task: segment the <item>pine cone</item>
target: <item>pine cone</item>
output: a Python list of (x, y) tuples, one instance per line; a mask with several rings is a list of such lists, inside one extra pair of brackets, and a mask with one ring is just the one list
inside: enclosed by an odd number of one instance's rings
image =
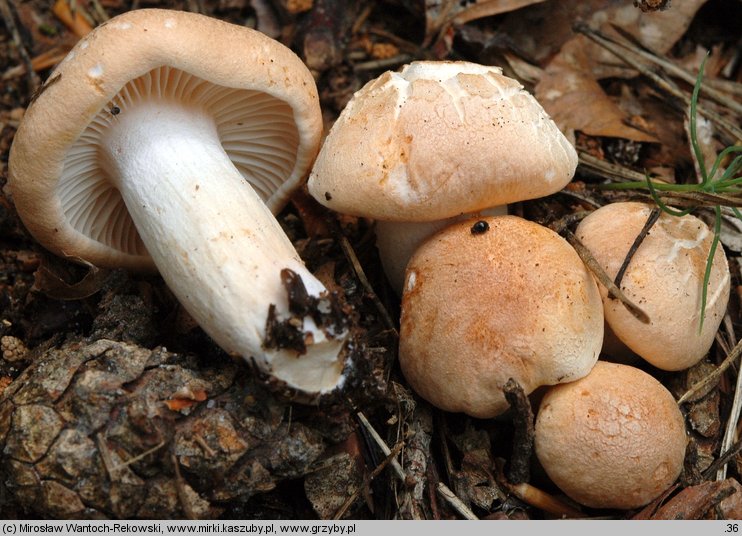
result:
[(199, 367), (195, 358), (170, 353), (162, 349), (149, 350), (130, 344), (103, 339), (93, 342), (74, 342), (44, 352), (0, 396), (0, 477), (26, 513), (44, 517), (97, 519), (114, 518), (212, 518), (218, 516), (226, 501), (243, 502), (255, 494), (273, 489), (280, 480), (302, 477), (326, 448), (322, 434), (291, 418), (287, 402), (280, 401), (255, 380), (242, 380), (248, 375), (245, 366), (215, 356), (213, 368)]

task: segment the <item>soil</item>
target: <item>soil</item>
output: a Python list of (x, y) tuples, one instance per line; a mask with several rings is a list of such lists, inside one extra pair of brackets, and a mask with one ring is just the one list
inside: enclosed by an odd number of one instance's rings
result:
[[(728, 311), (708, 356), (689, 370), (666, 373), (640, 361), (633, 364), (656, 378), (678, 399), (703, 381), (681, 404), (689, 440), (684, 468), (676, 484), (646, 507), (629, 510), (593, 509), (574, 503), (551, 482), (533, 455), (533, 423), (538, 393), (528, 398), (516, 384), (507, 385), (512, 413), (492, 420), (440, 411), (415, 394), (400, 371), (397, 358), (400, 299), (385, 279), (374, 243), (373, 221), (331, 213), (300, 190), (278, 218), (307, 265), (338, 296), (327, 322), (353, 325), (354, 352), (342, 390), (310, 401), (246, 363), (231, 359), (200, 330), (157, 275), (105, 270), (61, 260), (38, 245), (19, 220), (7, 185), (9, 148), (24, 112), (54, 63), (29, 74), (25, 68), (45, 53), (59, 60), (86, 29), (131, 9), (152, 7), (194, 11), (261, 30), (296, 51), (315, 75), (327, 130), (355, 92), (368, 81), (413, 60), (465, 60), (500, 66), (535, 95), (577, 146), (581, 163), (571, 184), (557, 195), (511, 205), (510, 212), (552, 227), (568, 238), (584, 214), (607, 203), (631, 198), (653, 202), (645, 188), (606, 192), (593, 186), (610, 180), (644, 180), (645, 170), (671, 183), (696, 183), (698, 160), (688, 142), (687, 109), (678, 95), (688, 95), (707, 48), (706, 79), (724, 98), (701, 101), (722, 119), (703, 122), (701, 148), (710, 163), (723, 148), (739, 142), (742, 63), (741, 6), (733, 0), (662, 2), (592, 0), (568, 8), (556, 0), (537, 2), (384, 0), (351, 2), (340, 0), (78, 0), (77, 26), (65, 22), (47, 1), (0, 0), (5, 31), (0, 36), (0, 295), (0, 518), (168, 519), (453, 519), (472, 516), (484, 519), (547, 519), (570, 517), (689, 519), (739, 519), (742, 513), (737, 405), (739, 360), (727, 361), (741, 335), (739, 253), (742, 249), (742, 225), (724, 211), (721, 241), (730, 263), (732, 291)], [(687, 69), (691, 81), (676, 78), (660, 65), (641, 73), (621, 61), (633, 56), (622, 48), (616, 56), (599, 50), (595, 35), (636, 39), (640, 24), (652, 19), (661, 38), (645, 44), (653, 56)], [(304, 343), (288, 320), (271, 326), (272, 345), (302, 350)], [(696, 214), (713, 224), (715, 201), (675, 198), (672, 202), (701, 205)], [(671, 81), (678, 93), (651, 80), (652, 71)], [(307, 301), (287, 274), (287, 290)], [(732, 192), (723, 203), (740, 203)], [(318, 305), (296, 301), (299, 309)], [(567, 78), (577, 85), (563, 91)]]

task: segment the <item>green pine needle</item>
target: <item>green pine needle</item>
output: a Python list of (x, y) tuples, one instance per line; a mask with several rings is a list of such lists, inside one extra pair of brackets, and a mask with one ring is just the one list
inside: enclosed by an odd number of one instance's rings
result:
[[(733, 153), (742, 153), (742, 146), (737, 145), (726, 147), (716, 158), (710, 170), (706, 168), (704, 156), (697, 136), (697, 105), (701, 89), (707, 54), (700, 66), (691, 97), (689, 109), (689, 126), (691, 147), (701, 175), (701, 182), (697, 184), (670, 184), (653, 182), (647, 173), (645, 182), (634, 181), (630, 182), (603, 184), (600, 188), (613, 190), (636, 189), (648, 189), (654, 201), (662, 211), (673, 216), (680, 217), (687, 215), (698, 207), (693, 207), (682, 210), (674, 209), (663, 202), (658, 192), (679, 192), (735, 196), (742, 195), (742, 176), (738, 175), (742, 168), (742, 155), (736, 156), (721, 175), (716, 179), (716, 175), (723, 162)], [(704, 325), (709, 283), (715, 254), (720, 241), (722, 217), (722, 205), (713, 205), (715, 215), (713, 230), (714, 235), (706, 264), (701, 295), (701, 304), (699, 333)], [(742, 212), (732, 205), (731, 209), (737, 218), (742, 219)]]

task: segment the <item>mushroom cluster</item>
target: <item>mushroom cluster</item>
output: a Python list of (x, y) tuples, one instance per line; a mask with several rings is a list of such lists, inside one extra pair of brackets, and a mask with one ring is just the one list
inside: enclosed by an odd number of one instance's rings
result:
[[(687, 369), (707, 352), (724, 311), (729, 290), (729, 274), (722, 249), (716, 252), (709, 285), (704, 332), (698, 335), (701, 280), (712, 237), (704, 223), (690, 216), (678, 220), (663, 215), (633, 258), (621, 284), (622, 290), (651, 316), (645, 327), (598, 285), (570, 245), (555, 233), (534, 223), (502, 214), (507, 203), (544, 196), (559, 190), (572, 178), (577, 161), (574, 149), (532, 97), (497, 68), (462, 62), (414, 62), (395, 73), (387, 72), (358, 91), (330, 131), (308, 181), (309, 192), (322, 204), (339, 212), (376, 220), (377, 244), (389, 281), (402, 294), (399, 357), (404, 376), (418, 394), (441, 409), (488, 419), (509, 409), (502, 388), (512, 378), (528, 393), (540, 386), (562, 384), (549, 390), (538, 414), (537, 453), (550, 477), (575, 500), (592, 507), (633, 508), (647, 503), (674, 482), (681, 470), (686, 442), (683, 417), (671, 395), (651, 376), (632, 367), (596, 362), (603, 345), (604, 326), (654, 365), (671, 370)], [(577, 233), (612, 279), (647, 219), (650, 208), (640, 204), (618, 203), (596, 211), (580, 224)], [(659, 431), (663, 438), (653, 443), (652, 434)]]
[[(146, 8), (114, 17), (81, 40), (51, 75), (23, 118), (10, 152), (9, 182), (17, 210), (30, 232), (48, 249), (67, 258), (104, 267), (157, 268), (177, 298), (208, 334), (228, 353), (254, 361), (261, 369), (303, 392), (323, 393), (341, 384), (348, 329), (330, 313), (334, 306), (323, 284), (307, 270), (274, 216), (307, 175), (319, 148), (322, 124), (316, 85), (308, 69), (290, 49), (256, 31), (192, 13)], [(284, 322), (293, 330), (291, 346), (271, 336), (270, 326)], [(308, 297), (300, 307), (289, 302), (286, 286), (290, 283)]]
[[(465, 62), (416, 62), (372, 80), (354, 95), (319, 150), (322, 124), (317, 91), (310, 72), (293, 51), (255, 31), (191, 13), (149, 9), (128, 12), (106, 23), (81, 40), (49, 78), (21, 123), (10, 152), (9, 181), (19, 214), (34, 237), (54, 253), (79, 262), (108, 267), (157, 269), (187, 311), (226, 352), (249, 360), (285, 384), (314, 396), (341, 386), (350, 330), (333, 297), (304, 265), (274, 216), (309, 175), (308, 192), (331, 210), (376, 220), (377, 244), (389, 280), (401, 296), (399, 362), (406, 379), (418, 394), (441, 409), (489, 419), (509, 409), (502, 388), (513, 378), (527, 394), (542, 386), (552, 386), (543, 397), (536, 422), (536, 454), (550, 478), (573, 499), (590, 507), (633, 508), (648, 503), (672, 483), (681, 470), (686, 444), (684, 421), (672, 396), (650, 375), (628, 366), (597, 362), (604, 340), (604, 325), (629, 351), (668, 371), (690, 367), (707, 353), (728, 303), (730, 273), (721, 247), (713, 258), (704, 311), (699, 307), (712, 236), (703, 222), (691, 216), (676, 218), (661, 215), (633, 256), (619, 287), (649, 315), (650, 323), (644, 326), (598, 285), (573, 248), (551, 229), (507, 214), (506, 204), (553, 194), (570, 182), (578, 161), (573, 147), (532, 96), (498, 68)], [(652, 210), (638, 203), (615, 203), (593, 212), (575, 232), (613, 279)]]

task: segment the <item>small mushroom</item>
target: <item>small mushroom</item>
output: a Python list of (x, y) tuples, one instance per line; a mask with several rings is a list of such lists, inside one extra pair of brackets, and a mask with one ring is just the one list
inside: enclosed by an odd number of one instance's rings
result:
[[(202, 328), (227, 352), (255, 361), (262, 369), (295, 388), (312, 393), (329, 391), (340, 383), (347, 330), (323, 324), (321, 311), (291, 311), (284, 280), (299, 280), (320, 310), (327, 290), (306, 268), (274, 216), (302, 183), (318, 151), (322, 126), (318, 97), (312, 76), (297, 56), (286, 47), (256, 31), (192, 13), (149, 9), (132, 11), (111, 19), (80, 41), (50, 77), (22, 120), (10, 153), (10, 186), (19, 215), (36, 239), (58, 255), (100, 266), (136, 269), (157, 268), (169, 287)], [(305, 343), (304, 352), (282, 347), (280, 341), (266, 346), (268, 323), (290, 318)]]
[(652, 376), (634, 367), (600, 361), (583, 379), (550, 388), (541, 401), (535, 424), (535, 452), (546, 473), (561, 490), (574, 500), (589, 507), (628, 509), (640, 507), (655, 499), (676, 480), (682, 469), (687, 441), (683, 417), (672, 395)]
[(597, 285), (577, 254), (567, 242), (551, 230), (532, 222), (513, 216), (497, 216), (454, 223), (423, 243), (410, 260), (402, 300), (399, 360), (406, 379), (418, 394), (439, 408), (482, 418), (495, 417), (508, 409), (502, 387), (513, 377), (528, 394), (540, 386), (575, 380), (587, 374), (597, 360), (603, 338), (603, 312)]
[[(650, 322), (646, 325), (632, 315), (619, 300), (609, 297), (607, 289), (601, 287), (606, 322), (612, 332), (625, 347), (660, 369), (674, 371), (686, 369), (700, 361), (709, 350), (725, 313), (730, 293), (730, 274), (725, 254), (721, 245), (716, 250), (710, 274), (703, 326), (700, 330), (703, 281), (713, 236), (706, 223), (691, 215), (676, 217), (663, 212), (652, 226), (634, 254), (620, 283), (621, 290), (649, 316)], [(576, 233), (611, 279), (615, 278), (635, 240), (646, 223), (654, 206), (635, 202), (621, 202), (606, 205), (587, 216), (578, 226)], [(609, 354), (625, 358), (625, 348), (613, 343)]]
[(560, 190), (572, 179), (577, 163), (577, 153), (536, 100), (517, 81), (503, 75), (500, 68), (467, 62), (419, 61), (404, 66), (400, 72), (386, 72), (357, 92), (343, 111), (326, 138), (308, 181), (309, 192), (321, 203), (337, 212), (377, 219), (377, 243), (385, 270), (394, 288), (401, 292), (405, 267), (414, 249), (428, 236), (465, 215), (473, 214), (486, 215), (505, 214), (507, 203), (542, 197)]

